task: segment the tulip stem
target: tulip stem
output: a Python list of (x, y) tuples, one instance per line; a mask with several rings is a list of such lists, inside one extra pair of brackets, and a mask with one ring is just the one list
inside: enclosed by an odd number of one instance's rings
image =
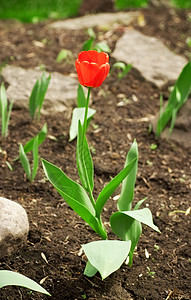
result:
[[(82, 147), (84, 147), (84, 143), (86, 131), (87, 131), (87, 119), (88, 111), (89, 101), (90, 97), (91, 87), (88, 87), (88, 91), (87, 96), (85, 110), (84, 118), (83, 127), (83, 134), (82, 139), (83, 139), (82, 143)], [(88, 190), (91, 202), (95, 209), (95, 200), (94, 200), (92, 192), (90, 186), (88, 186)]]
[(88, 87), (88, 90), (86, 104), (84, 117), (83, 130), (83, 136), (84, 138), (87, 128), (87, 119), (88, 111), (89, 101), (90, 97), (91, 87)]

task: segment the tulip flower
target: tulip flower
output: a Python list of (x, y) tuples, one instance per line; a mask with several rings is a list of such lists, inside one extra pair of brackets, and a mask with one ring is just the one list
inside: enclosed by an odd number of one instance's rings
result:
[(83, 51), (78, 55), (78, 59), (76, 60), (75, 65), (77, 72), (79, 81), (81, 85), (88, 87), (99, 87), (103, 82), (106, 78), (109, 72), (110, 68), (109, 61), (109, 57), (107, 53), (101, 52), (100, 53), (94, 50), (89, 50), (91, 51)]

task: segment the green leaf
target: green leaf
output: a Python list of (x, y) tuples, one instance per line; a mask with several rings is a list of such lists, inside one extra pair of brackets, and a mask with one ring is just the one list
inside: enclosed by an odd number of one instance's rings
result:
[(118, 62), (114, 63), (112, 67), (112, 71), (116, 68), (120, 69), (122, 72), (118, 74), (118, 77), (122, 78), (125, 77), (127, 73), (131, 70), (132, 66), (131, 64), (126, 65), (125, 63), (121, 62)]
[(43, 293), (47, 295), (51, 296), (46, 290), (34, 281), (23, 275), (12, 271), (6, 270), (0, 270), (0, 288), (1, 288), (5, 286), (14, 285), (24, 287), (37, 292)]
[(121, 193), (117, 204), (118, 208), (118, 210), (123, 211), (131, 210), (133, 198), (134, 196), (134, 190), (136, 179), (138, 163), (138, 146), (136, 140), (135, 140), (132, 145), (127, 155), (125, 165), (126, 166), (132, 161), (136, 158), (137, 159), (131, 171), (127, 177), (123, 180)]
[(43, 72), (42, 76), (36, 82), (31, 93), (31, 95), (29, 99), (29, 109), (32, 119), (34, 119), (37, 108), (38, 108), (38, 119), (40, 116), (40, 112), (44, 99), (50, 80), (51, 76), (50, 74), (48, 78), (45, 77), (45, 72)]
[[(83, 126), (85, 110), (85, 107), (78, 107), (73, 109), (72, 119), (69, 133), (70, 139), (69, 141), (71, 141), (76, 138), (76, 137), (78, 134), (78, 124), (80, 119), (80, 121)], [(91, 122), (90, 121), (95, 113), (96, 113), (96, 110), (89, 108), (88, 109), (87, 122)]]
[(46, 79), (45, 74), (45, 73), (44, 71), (41, 79), (40, 88), (38, 96), (38, 102), (39, 110), (40, 112), (44, 99), (45, 95), (47, 91), (51, 77), (51, 75), (49, 75)]
[(34, 119), (35, 113), (37, 109), (38, 105), (38, 101), (37, 96), (39, 88), (40, 80), (38, 79), (35, 83), (32, 90), (31, 94), (29, 98), (29, 111), (32, 119)]
[[(184, 67), (181, 73), (180, 73), (179, 77), (174, 86), (174, 88), (168, 100), (167, 106), (166, 107), (163, 112), (160, 116), (158, 120), (157, 125), (156, 135), (159, 136), (164, 128), (173, 116), (172, 116), (174, 111), (178, 112), (182, 105), (186, 102), (191, 90), (191, 61), (184, 66)], [(173, 126), (175, 122), (174, 118), (171, 125), (171, 132)]]
[(7, 109), (8, 103), (6, 93), (5, 87), (3, 83), (1, 84), (0, 95), (0, 106), (1, 116), (2, 132), (2, 136), (6, 135), (5, 134), (6, 123), (7, 113)]
[(111, 51), (111, 50), (107, 44), (106, 42), (100, 42), (96, 44), (93, 49), (99, 52), (105, 52), (110, 53)]
[(93, 163), (91, 155), (85, 135), (83, 140), (83, 129), (80, 121), (79, 120), (79, 124), (77, 141), (76, 158), (78, 171), (82, 184), (86, 191), (90, 193), (93, 191), (94, 183), (94, 170)]
[(33, 150), (33, 147), (34, 141), (38, 136), (38, 146), (45, 140), (47, 133), (47, 125), (46, 122), (38, 134), (24, 145), (24, 152), (27, 153)]
[(96, 209), (97, 217), (99, 218), (101, 214), (101, 212), (105, 204), (109, 198), (119, 185), (125, 178), (127, 176), (128, 176), (135, 164), (136, 164), (137, 158), (136, 158), (130, 162), (119, 174), (110, 181), (110, 183), (105, 186), (98, 196), (96, 203)]
[(134, 210), (138, 210), (141, 205), (148, 197), (147, 197), (139, 201), (137, 201), (139, 202), (135, 205)]
[(87, 277), (92, 277), (96, 274), (98, 270), (93, 266), (91, 264), (89, 261), (89, 259), (86, 264), (86, 267), (84, 271), (84, 275), (89, 276)]
[(65, 60), (72, 60), (73, 58), (72, 51), (66, 49), (62, 49), (59, 53), (57, 57), (56, 62), (60, 63), (61, 62)]
[(86, 105), (86, 99), (84, 91), (82, 85), (79, 84), (78, 86), (77, 99), (77, 105), (80, 109), (80, 107), (85, 107)]
[(156, 231), (160, 233), (160, 231), (156, 225), (154, 225), (152, 217), (152, 214), (150, 210), (151, 209), (145, 208), (142, 209), (129, 211), (123, 211), (122, 213), (129, 216), (146, 225), (150, 227)]
[(6, 94), (6, 90), (4, 85), (2, 82), (0, 90), (0, 103), (1, 121), (1, 133), (2, 137), (6, 137), (7, 136), (7, 132), (9, 120), (12, 107), (13, 103), (11, 102), (9, 107), (9, 111), (7, 114), (8, 106), (8, 102)]
[(136, 247), (142, 232), (142, 227), (140, 222), (127, 215), (122, 212), (116, 212), (111, 216), (110, 221), (111, 227), (113, 232), (124, 241), (131, 240), (131, 246), (129, 254), (129, 264), (131, 267), (133, 259), (133, 255), (135, 248)]
[[(25, 153), (26, 154), (31, 151), (33, 150), (33, 146), (35, 138), (38, 137), (38, 146), (45, 140), (47, 133), (47, 124), (45, 123), (43, 127), (39, 133), (33, 138), (26, 143), (23, 148)], [(15, 161), (19, 159), (19, 158), (19, 156), (12, 160)]]
[(87, 51), (92, 50), (94, 39), (95, 38), (91, 38), (86, 41), (84, 43), (82, 47), (82, 51)]
[(20, 160), (24, 170), (26, 174), (29, 181), (31, 181), (31, 170), (30, 166), (29, 161), (24, 151), (22, 144), (20, 144), (19, 153), (19, 158)]
[(129, 211), (123, 211), (114, 213), (111, 217), (110, 220), (111, 227), (113, 232), (124, 241), (129, 240), (132, 242), (129, 257), (129, 264), (132, 265), (132, 261), (134, 250), (139, 240), (142, 230), (141, 222), (142, 223), (146, 225), (147, 225), (153, 229), (158, 232), (160, 232), (160, 231), (157, 226), (153, 224), (152, 216), (151, 212), (148, 208), (144, 208), (144, 209)]
[(95, 39), (96, 37), (96, 35), (93, 29), (92, 28), (88, 28), (87, 31), (88, 35), (92, 38)]
[(174, 108), (172, 111), (171, 122), (169, 130), (169, 133), (172, 133), (175, 123), (178, 110), (177, 112), (177, 108)]
[(10, 119), (10, 117), (13, 105), (13, 101), (11, 101), (9, 105), (9, 107), (6, 119), (5, 130), (5, 136), (7, 136), (8, 132), (8, 127)]
[(33, 148), (33, 163), (32, 174), (31, 181), (33, 181), (36, 175), (38, 168), (38, 136), (34, 139)]
[[(94, 268), (98, 270), (101, 275), (102, 279), (104, 279), (110, 275), (112, 273), (119, 269), (127, 257), (129, 253), (131, 245), (131, 241), (105, 240), (107, 241), (96, 241), (88, 243), (89, 244), (82, 245), (82, 247), (90, 263)], [(87, 272), (86, 270), (86, 274), (87, 276)], [(90, 274), (89, 272), (88, 277)]]
[(108, 236), (107, 235), (102, 225), (99, 221), (95, 216), (95, 210), (85, 190), (77, 183), (68, 178), (59, 168), (50, 163), (43, 159), (42, 160), (43, 168), (46, 175), (49, 180), (59, 193), (73, 210), (86, 222), (92, 227), (95, 232), (104, 239)]

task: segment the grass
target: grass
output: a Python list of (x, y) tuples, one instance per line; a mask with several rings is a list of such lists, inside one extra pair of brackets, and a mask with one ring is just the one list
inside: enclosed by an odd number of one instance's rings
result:
[(115, 6), (118, 10), (122, 9), (122, 10), (127, 8), (146, 7), (148, 3), (148, 0), (115, 0)]
[[(0, 19), (15, 19), (19, 20), (23, 22), (31, 22), (36, 23), (43, 20), (50, 18), (54, 19), (65, 18), (78, 15), (79, 8), (83, 0), (23, 0), (0, 0)], [(114, 3), (117, 10), (122, 10), (127, 8), (131, 8), (146, 7), (148, 3), (148, 0), (115, 0)], [(173, 6), (180, 8), (191, 8), (191, 0), (170, 0)]]
[(186, 9), (191, 8), (191, 0), (171, 0), (172, 5), (178, 8), (182, 8)]
[(82, 0), (26, 0), (1, 0), (0, 7), (0, 19), (17, 19), (23, 22), (32, 22), (34, 23), (46, 19), (51, 18), (56, 19), (61, 18), (65, 18), (77, 15)]

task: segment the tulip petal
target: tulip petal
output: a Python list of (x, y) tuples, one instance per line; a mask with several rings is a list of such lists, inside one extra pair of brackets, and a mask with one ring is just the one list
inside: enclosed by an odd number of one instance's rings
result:
[(90, 63), (86, 61), (84, 61), (80, 63), (80, 68), (83, 79), (83, 85), (86, 86), (91, 87), (95, 87), (95, 83), (94, 82), (97, 75), (99, 71), (98, 65), (95, 63)]
[(80, 62), (78, 59), (75, 61), (75, 65), (78, 76), (79, 81), (81, 85), (85, 85), (84, 84), (83, 78), (80, 66)]
[(92, 62), (97, 63), (98, 61), (98, 54), (100, 54), (96, 51), (94, 50), (91, 50), (87, 51), (81, 51), (83, 52), (79, 53), (78, 58), (80, 62), (84, 61), (88, 61), (90, 63)]
[(110, 67), (108, 63), (107, 63), (103, 65), (99, 68), (99, 71), (96, 76), (94, 80), (95, 87), (99, 87), (106, 78), (109, 72)]
[(98, 62), (97, 62), (99, 66), (100, 68), (101, 66), (101, 65), (109, 62), (109, 58), (108, 54), (104, 53), (105, 52), (101, 52), (99, 53), (98, 54)]
[(93, 87), (99, 87), (106, 78), (109, 72), (110, 68), (109, 61), (109, 57), (107, 53), (101, 52), (100, 53), (94, 50), (91, 50), (87, 51), (83, 51), (79, 53), (78, 58), (75, 63), (76, 68), (78, 75), (79, 82), (84, 86)]
[(105, 66), (105, 75), (103, 81), (105, 80), (108, 75), (109, 71), (110, 71), (110, 67), (109, 63), (106, 63)]

